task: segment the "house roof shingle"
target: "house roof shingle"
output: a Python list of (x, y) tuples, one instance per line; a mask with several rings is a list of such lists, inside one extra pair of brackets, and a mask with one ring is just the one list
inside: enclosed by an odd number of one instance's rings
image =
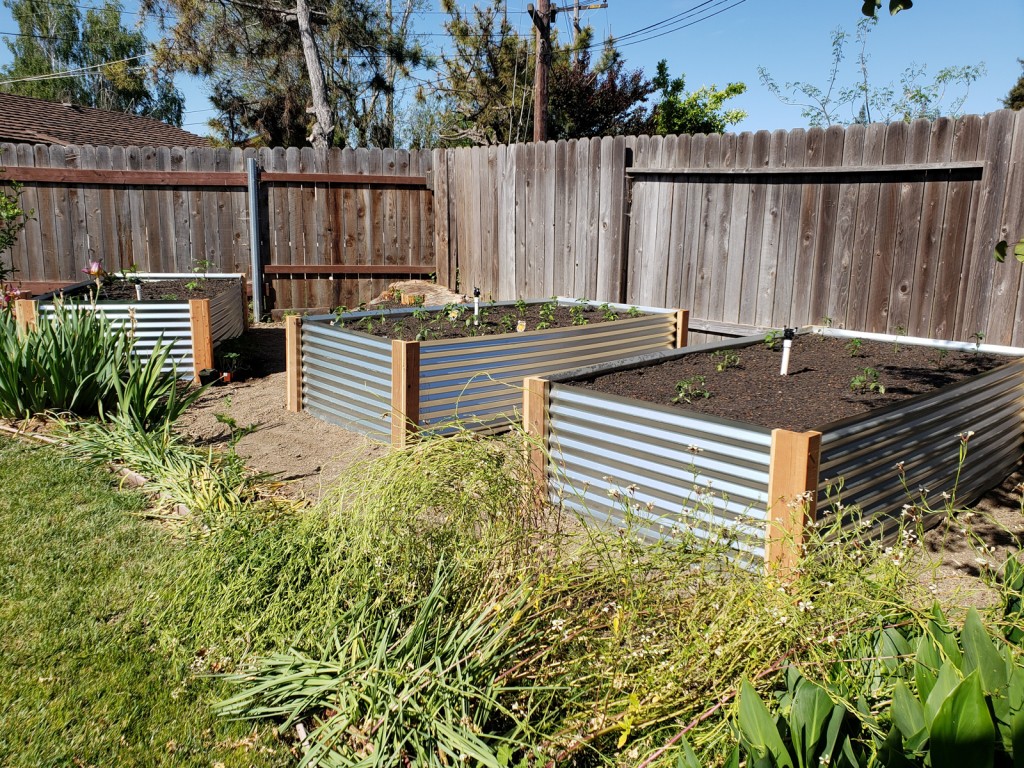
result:
[(142, 146), (210, 147), (210, 140), (155, 119), (88, 107), (51, 102), (33, 98), (0, 93), (0, 142), (57, 144), (61, 145)]

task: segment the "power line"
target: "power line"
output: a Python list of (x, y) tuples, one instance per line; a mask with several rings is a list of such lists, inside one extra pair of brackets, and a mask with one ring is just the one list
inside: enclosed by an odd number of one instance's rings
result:
[(68, 77), (81, 76), (92, 71), (117, 64), (130, 62), (145, 58), (148, 54), (127, 58), (68, 70), (60, 72), (49, 73), (4, 81), (0, 81), (0, 86), (24, 82), (40, 81)]

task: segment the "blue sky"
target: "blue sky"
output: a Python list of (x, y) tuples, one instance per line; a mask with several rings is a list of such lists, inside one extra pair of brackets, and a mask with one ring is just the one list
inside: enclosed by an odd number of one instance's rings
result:
[[(797, 79), (823, 85), (830, 65), (832, 29), (842, 27), (852, 34), (859, 19), (860, 0), (731, 0), (652, 2), (632, 0), (607, 0), (608, 8), (582, 12), (582, 21), (593, 26), (598, 39), (610, 34), (623, 39), (620, 48), (628, 66), (652, 75), (658, 59), (667, 59), (672, 75), (685, 74), (688, 88), (739, 81), (746, 83), (749, 91), (729, 103), (749, 114), (736, 130), (791, 128), (807, 125), (798, 108), (782, 104), (760, 84), (756, 68), (763, 65), (779, 83)], [(870, 37), (869, 49), (871, 82), (881, 85), (895, 80), (911, 64), (925, 64), (932, 75), (943, 66), (984, 63), (988, 74), (972, 85), (965, 112), (982, 113), (993, 111), (1022, 72), (1016, 58), (1024, 56), (1024, 0), (987, 0), (971, 3), (964, 0), (917, 0), (913, 9), (893, 17), (883, 16)], [(205, 122), (212, 114), (201, 83), (184, 78), (178, 82), (186, 97), (185, 127), (197, 133), (205, 133)], [(436, 2), (416, 23), (426, 45), (435, 49), (443, 39), (440, 25), (445, 17)], [(525, 0), (508, 0), (508, 14), (525, 35), (531, 31)], [(855, 47), (851, 43), (838, 81), (849, 85), (856, 76)], [(6, 8), (0, 8), (0, 33), (18, 31)], [(570, 13), (562, 13), (557, 20), (560, 34), (568, 35)], [(0, 46), (0, 65), (11, 59), (5, 46)], [(125, 10), (136, 10), (135, 1), (127, 0)], [(82, 6), (96, 4), (96, 0), (76, 0)], [(125, 14), (126, 25), (135, 22), (136, 16)]]

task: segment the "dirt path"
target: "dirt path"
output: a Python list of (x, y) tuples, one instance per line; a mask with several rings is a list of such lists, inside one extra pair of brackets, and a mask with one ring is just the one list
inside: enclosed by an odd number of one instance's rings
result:
[(238, 345), (245, 369), (242, 381), (212, 388), (177, 423), (181, 432), (201, 445), (223, 445), (229, 440), (230, 430), (216, 419), (216, 414), (227, 414), (241, 427), (256, 423), (257, 430), (239, 440), (237, 451), (253, 469), (274, 474), (281, 480), (288, 481), (286, 492), (290, 495), (318, 498), (322, 489), (352, 464), (384, 452), (388, 448), (363, 436), (326, 423), (305, 413), (293, 413), (285, 410), (284, 326), (280, 323), (255, 325)]

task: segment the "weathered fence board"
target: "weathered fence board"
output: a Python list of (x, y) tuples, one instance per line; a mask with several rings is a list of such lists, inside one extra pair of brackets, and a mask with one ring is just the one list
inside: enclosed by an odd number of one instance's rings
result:
[(988, 343), (1022, 344), (1024, 271), (1014, 263), (997, 265), (991, 255), (996, 240), (1024, 235), (1024, 114), (1003, 111), (985, 115), (891, 124), (706, 136), (612, 137), (494, 147), (420, 151), (363, 149), (161, 149), (130, 147), (52, 147), (0, 144), (1, 179), (24, 173), (23, 204), (37, 210), (10, 256), (26, 284), (76, 280), (88, 261), (101, 258), (107, 269), (186, 270), (203, 261), (222, 272), (248, 271), (250, 256), (244, 158), (254, 156), (267, 177), (260, 182), (260, 249), (276, 307), (358, 305), (402, 275), (420, 277), (432, 266), (440, 283), (500, 299), (569, 295), (643, 305), (688, 307), (707, 329), (738, 325), (771, 327), (829, 319), (839, 327), (965, 340), (980, 332)]
[[(980, 117), (720, 136), (620, 137), (510, 147), (499, 179), (479, 171), (472, 158), (486, 149), (447, 149), (449, 178), (446, 224), (463, 235), (451, 257), (450, 286), (456, 275), (486, 282), (488, 266), (497, 253), (499, 277), (509, 270), (516, 275), (479, 286), (501, 299), (562, 293), (641, 304), (685, 306), (707, 323), (769, 327), (820, 321), (862, 330), (968, 340), (976, 331), (995, 344), (1024, 342), (1024, 324), (1017, 321), (1024, 271), (1014, 264), (997, 265), (992, 256), (995, 241), (1024, 234), (1024, 114), (1003, 111)], [(498, 208), (499, 250), (490, 248), (467, 215), (465, 196), (475, 203), (484, 198)]]

